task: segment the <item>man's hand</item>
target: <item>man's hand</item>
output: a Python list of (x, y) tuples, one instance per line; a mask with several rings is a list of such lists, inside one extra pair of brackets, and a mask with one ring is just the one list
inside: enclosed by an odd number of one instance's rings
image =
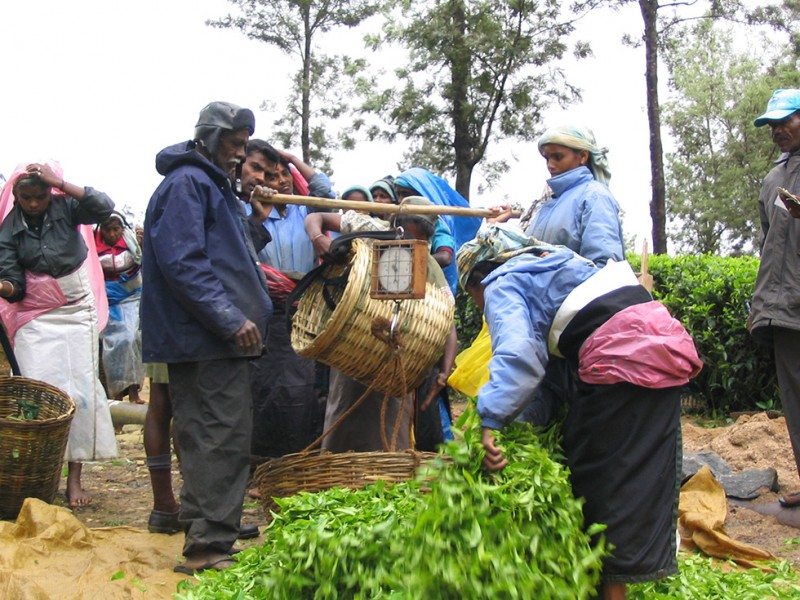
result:
[(267, 218), (271, 212), (274, 205), (264, 202), (263, 199), (270, 199), (278, 193), (275, 190), (266, 186), (255, 186), (249, 201), (252, 208), (251, 218), (257, 219), (259, 223), (263, 223)]
[(794, 203), (789, 201), (782, 196), (781, 197), (785, 206), (791, 216), (796, 219), (800, 218), (800, 206)]
[(265, 204), (260, 200), (256, 199), (255, 192), (257, 189), (260, 198), (271, 198), (277, 193), (273, 189), (265, 186), (263, 187), (257, 185), (250, 196), (250, 206), (254, 211), (250, 214), (250, 218), (259, 223), (263, 223), (272, 211), (272, 204)]
[(244, 324), (233, 334), (232, 339), (235, 344), (238, 351), (247, 356), (253, 356), (260, 355), (262, 348), (262, 338), (257, 326), (251, 320), (246, 320)]
[(425, 411), (429, 407), (431, 403), (438, 395), (442, 389), (444, 389), (447, 384), (448, 377), (446, 373), (440, 371), (432, 384), (430, 389), (426, 397), (420, 406), (420, 410)]
[(508, 463), (501, 450), (495, 444), (495, 440), (492, 428), (483, 427), (482, 432), (482, 443), (486, 453), (483, 461), (483, 465), (485, 469), (491, 472), (496, 472), (502, 470)]

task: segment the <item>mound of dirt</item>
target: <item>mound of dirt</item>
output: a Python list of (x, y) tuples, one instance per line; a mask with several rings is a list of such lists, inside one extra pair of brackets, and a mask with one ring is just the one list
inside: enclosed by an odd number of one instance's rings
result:
[(778, 481), (782, 489), (797, 489), (800, 485), (800, 481), (792, 452), (784, 417), (772, 419), (765, 413), (740, 416), (735, 423), (727, 427), (712, 429), (704, 429), (685, 421), (683, 425), (685, 451), (711, 450), (720, 456), (736, 471), (757, 468), (775, 468), (778, 474)]

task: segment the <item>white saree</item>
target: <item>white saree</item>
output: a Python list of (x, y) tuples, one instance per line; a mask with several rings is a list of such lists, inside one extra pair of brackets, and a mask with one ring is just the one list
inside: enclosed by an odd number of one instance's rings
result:
[(23, 376), (46, 382), (66, 392), (75, 401), (76, 409), (70, 430), (65, 459), (70, 462), (80, 462), (117, 457), (117, 448), (107, 397), (99, 379), (99, 343), (98, 318), (87, 269), (84, 265), (72, 273), (56, 279), (67, 300), (67, 304), (38, 316), (17, 330), (14, 340), (15, 353)]

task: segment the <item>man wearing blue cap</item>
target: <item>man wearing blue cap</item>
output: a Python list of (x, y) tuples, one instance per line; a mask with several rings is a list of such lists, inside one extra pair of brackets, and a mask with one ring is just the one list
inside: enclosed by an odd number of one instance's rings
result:
[[(800, 89), (779, 89), (774, 92), (765, 112), (753, 122), (757, 128), (767, 124), (771, 128), (773, 141), (782, 152), (774, 167), (764, 179), (759, 199), (759, 209), (764, 239), (761, 250), (761, 260), (749, 317), (749, 328), (753, 337), (773, 349), (782, 405), (786, 420), (796, 464), (800, 473), (800, 269), (800, 209), (783, 200), (777, 190), (783, 188), (796, 195), (800, 194)], [(781, 504), (786, 507), (800, 506), (800, 491), (780, 497)]]

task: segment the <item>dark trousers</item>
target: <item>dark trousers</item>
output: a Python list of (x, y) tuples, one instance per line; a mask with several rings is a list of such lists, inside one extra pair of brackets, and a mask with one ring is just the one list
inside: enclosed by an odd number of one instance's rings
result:
[(252, 454), (259, 457), (277, 457), (301, 451), (321, 434), (325, 408), (324, 400), (319, 400), (315, 385), (316, 374), (314, 361), (297, 355), (291, 346), (290, 333), (284, 310), (276, 306), (268, 328), (264, 354), (251, 362), (250, 378), (254, 410), (253, 417)]
[(238, 535), (243, 499), (248, 479), (252, 406), (248, 360), (244, 358), (234, 358), (184, 363), (168, 364), (176, 443), (180, 450), (180, 461), (183, 484), (180, 496), (180, 519), (186, 534), (183, 552), (186, 556), (209, 550), (228, 552)]
[(773, 328), (773, 342), (775, 350), (774, 354), (782, 407), (785, 418), (795, 460), (799, 473), (800, 471), (800, 331), (791, 330), (782, 328)]

